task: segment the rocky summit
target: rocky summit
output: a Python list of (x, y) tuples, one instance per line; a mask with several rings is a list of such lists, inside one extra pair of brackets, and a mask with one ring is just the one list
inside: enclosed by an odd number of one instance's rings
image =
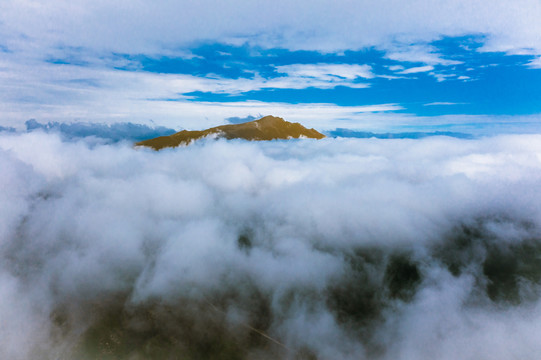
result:
[(168, 136), (162, 136), (136, 143), (137, 146), (143, 146), (150, 147), (156, 150), (168, 147), (176, 147), (182, 145), (188, 145), (196, 140), (209, 137), (213, 138), (240, 139), (255, 141), (282, 139), (305, 138), (321, 139), (326, 136), (313, 129), (308, 129), (298, 123), (292, 123), (278, 117), (270, 116), (266, 116), (260, 119), (244, 123), (218, 126), (204, 130), (193, 130), (195, 131), (184, 130)]

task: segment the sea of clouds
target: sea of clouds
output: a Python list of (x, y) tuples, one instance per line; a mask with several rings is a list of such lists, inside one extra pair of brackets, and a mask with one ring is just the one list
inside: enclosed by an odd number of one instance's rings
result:
[(179, 358), (266, 359), (538, 359), (541, 347), (541, 135), (519, 135), (472, 139), (433, 137), (421, 139), (338, 139), (260, 142), (207, 140), (188, 147), (159, 151), (133, 147), (130, 143), (98, 144), (81, 139), (68, 141), (59, 135), (38, 130), (28, 133), (0, 132), (0, 359), (175, 359)]

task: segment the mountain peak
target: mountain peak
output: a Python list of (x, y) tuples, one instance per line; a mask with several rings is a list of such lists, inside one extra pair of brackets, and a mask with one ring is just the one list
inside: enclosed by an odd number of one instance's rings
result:
[(277, 117), (270, 115), (268, 115), (256, 120), (251, 121), (256, 123), (263, 124), (269, 124), (282, 123), (286, 122), (283, 118)]
[(204, 130), (200, 130), (192, 131), (184, 130), (168, 136), (164, 136), (139, 142), (135, 145), (151, 147), (157, 150), (167, 147), (175, 147), (181, 145), (188, 145), (192, 142), (208, 136), (212, 136), (217, 138), (236, 139), (242, 139), (256, 141), (272, 140), (277, 139), (308, 138), (320, 139), (326, 136), (313, 129), (308, 129), (298, 123), (292, 123), (287, 121), (282, 118), (269, 115), (253, 121), (237, 124), (223, 125)]

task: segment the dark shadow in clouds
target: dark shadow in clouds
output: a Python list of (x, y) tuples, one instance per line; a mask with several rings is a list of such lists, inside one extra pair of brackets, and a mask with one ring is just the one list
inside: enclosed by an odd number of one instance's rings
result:
[(168, 136), (178, 131), (161, 126), (151, 127), (145, 125), (126, 122), (121, 123), (107, 124), (80, 122), (68, 123), (50, 122), (46, 124), (40, 123), (33, 119), (25, 122), (27, 132), (37, 130), (41, 130), (47, 132), (55, 132), (60, 134), (67, 139), (76, 139), (88, 137), (94, 137), (106, 140), (110, 142), (129, 141), (141, 141), (160, 136)]

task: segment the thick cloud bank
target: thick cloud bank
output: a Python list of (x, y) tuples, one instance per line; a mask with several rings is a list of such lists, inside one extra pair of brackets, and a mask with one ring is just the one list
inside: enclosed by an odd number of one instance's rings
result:
[(23, 134), (0, 133), (0, 357), (4, 359), (277, 359), (537, 359), (541, 350), (541, 135), (507, 136), (474, 140), (439, 137), (420, 139), (333, 139), (262, 143), (210, 141), (183, 148), (155, 152), (122, 144), (92, 146), (84, 142), (63, 142), (58, 135), (35, 132)]

